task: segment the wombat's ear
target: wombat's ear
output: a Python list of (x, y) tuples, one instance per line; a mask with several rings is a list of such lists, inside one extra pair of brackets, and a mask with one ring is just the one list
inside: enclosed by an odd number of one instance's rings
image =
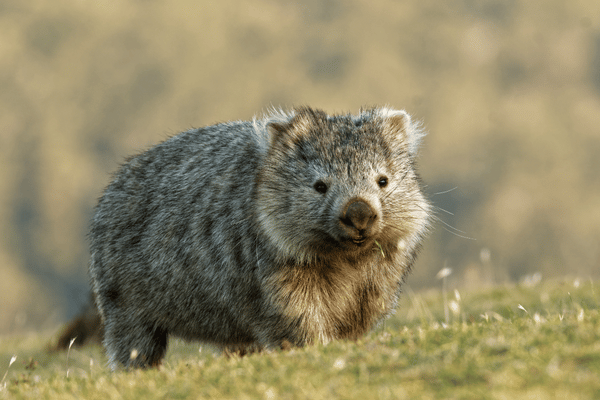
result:
[(274, 122), (271, 122), (267, 123), (266, 128), (270, 136), (273, 137), (281, 135), (285, 133), (288, 128), (288, 124), (286, 123)]
[(403, 110), (396, 110), (388, 108), (382, 108), (378, 110), (381, 117), (383, 119), (385, 128), (393, 134), (398, 135), (402, 135), (408, 146), (409, 155), (414, 155), (416, 154), (421, 141), (425, 134), (422, 130), (419, 123), (413, 122), (409, 114)]
[(299, 139), (308, 133), (311, 123), (310, 117), (302, 113), (296, 113), (286, 121), (277, 120), (275, 121), (271, 121), (266, 124), (266, 128), (269, 135), (272, 146), (276, 144), (281, 144), (288, 148), (292, 148)]
[(291, 138), (290, 133), (290, 123), (274, 122), (268, 122), (266, 127), (270, 140), (271, 147), (275, 147), (276, 144), (282, 144), (287, 148), (291, 148), (293, 144), (292, 136)]

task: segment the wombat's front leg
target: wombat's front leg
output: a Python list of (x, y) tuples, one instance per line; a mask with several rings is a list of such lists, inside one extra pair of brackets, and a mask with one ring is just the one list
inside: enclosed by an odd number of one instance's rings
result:
[(158, 326), (154, 326), (146, 322), (135, 321), (131, 316), (125, 316), (107, 315), (105, 321), (105, 333), (104, 342), (107, 352), (111, 369), (116, 370), (119, 364), (128, 368), (133, 367), (138, 367), (145, 368), (158, 366), (165, 354), (167, 346), (167, 331)]

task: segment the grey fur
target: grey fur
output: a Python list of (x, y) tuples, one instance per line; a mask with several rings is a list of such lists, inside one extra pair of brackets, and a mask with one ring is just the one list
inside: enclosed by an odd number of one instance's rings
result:
[(230, 122), (184, 132), (126, 161), (100, 199), (92, 221), (90, 274), (94, 293), (105, 327), (104, 342), (111, 366), (144, 367), (158, 365), (165, 354), (168, 334), (221, 346), (225, 351), (242, 353), (361, 336), (393, 311), (404, 279), (411, 266), (429, 222), (430, 206), (421, 191), (414, 160), (421, 134), (406, 112), (382, 108), (363, 110), (357, 115), (328, 115), (318, 110), (299, 108), (289, 112), (278, 111), (250, 122)]

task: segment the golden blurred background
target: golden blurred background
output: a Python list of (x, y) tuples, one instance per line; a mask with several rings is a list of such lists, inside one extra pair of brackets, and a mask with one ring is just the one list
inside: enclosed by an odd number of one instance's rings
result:
[(597, 277), (600, 266), (600, 4), (597, 0), (531, 2), (526, 0), (375, 0), (241, 1), (92, 0), (3, 0), (0, 4), (0, 334), (11, 334), (30, 329), (49, 329), (74, 314), (87, 299), (87, 228), (94, 204), (124, 157), (142, 150), (182, 130), (233, 119), (248, 119), (272, 106), (312, 105), (333, 112), (355, 112), (363, 105), (387, 105), (408, 110), (429, 131), (419, 156), (420, 170), (439, 217), (408, 282), (413, 289), (439, 285), (434, 276), (443, 267), (453, 268), (453, 285), (469, 286), (518, 281), (537, 273), (544, 277), (575, 275), (582, 278)]

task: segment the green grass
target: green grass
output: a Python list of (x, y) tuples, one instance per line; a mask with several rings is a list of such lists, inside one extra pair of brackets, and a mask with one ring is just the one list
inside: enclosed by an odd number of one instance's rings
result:
[[(0, 398), (71, 399), (89, 398), (106, 399), (160, 398), (269, 399), (425, 399), (432, 398), (455, 399), (596, 399), (600, 398), (600, 288), (590, 281), (571, 280), (543, 282), (534, 287), (504, 286), (477, 291), (448, 292), (449, 319), (446, 325), (441, 291), (417, 294), (405, 293), (396, 315), (369, 335), (356, 342), (343, 341), (284, 352), (265, 353), (239, 358), (229, 358), (216, 355), (206, 347), (172, 340), (163, 366), (157, 370), (108, 372), (104, 355), (100, 346), (90, 346), (64, 353), (47, 354), (43, 349), (51, 336), (41, 334), (0, 339), (0, 378), (7, 372)], [(9, 368), (9, 362), (15, 354), (18, 358)]]

